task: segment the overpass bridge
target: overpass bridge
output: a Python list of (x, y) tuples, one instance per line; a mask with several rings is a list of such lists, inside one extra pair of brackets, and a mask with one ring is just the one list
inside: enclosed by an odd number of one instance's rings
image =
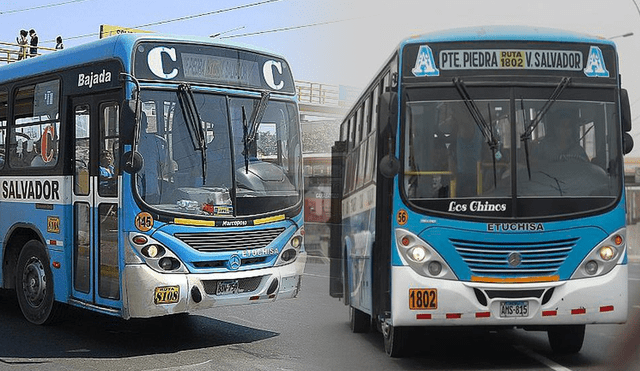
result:
[(354, 88), (341, 85), (334, 85), (298, 80), (295, 81), (298, 96), (299, 106), (302, 122), (306, 121), (310, 118), (332, 120), (340, 120), (345, 116), (357, 97), (359, 89)]

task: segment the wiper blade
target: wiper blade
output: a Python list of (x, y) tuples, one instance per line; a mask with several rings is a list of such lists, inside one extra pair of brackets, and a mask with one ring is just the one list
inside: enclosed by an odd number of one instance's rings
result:
[(250, 129), (247, 139), (249, 144), (252, 144), (255, 140), (257, 132), (258, 127), (264, 115), (270, 96), (270, 92), (264, 91), (261, 94), (261, 98), (256, 107), (255, 105), (250, 119)]
[(183, 83), (178, 86), (178, 98), (188, 130), (190, 134), (195, 149), (201, 152), (202, 176), (204, 186), (206, 182), (207, 156), (206, 152), (207, 148), (206, 141), (206, 134), (197, 107), (193, 93), (189, 84)]
[(254, 105), (251, 117), (249, 121), (247, 121), (245, 106), (242, 106), (243, 134), (243, 140), (244, 148), (243, 152), (245, 163), (245, 172), (248, 173), (249, 153), (249, 149), (254, 142), (256, 138), (258, 127), (263, 117), (270, 98), (270, 92), (264, 91), (261, 94), (261, 98), (259, 102)]
[[(571, 81), (571, 77), (563, 77), (552, 94), (548, 99), (540, 110), (527, 126), (520, 138), (524, 144), (527, 168), (528, 172), (529, 180), (531, 180), (531, 174), (529, 158), (528, 141), (531, 139), (531, 135), (550, 108), (557, 99), (564, 89), (568, 86)], [(524, 111), (524, 106), (522, 98), (521, 101), (521, 107), (523, 111), (523, 124), (526, 125), (526, 115)]]
[(495, 137), (491, 125), (487, 123), (484, 117), (475, 103), (475, 102), (470, 96), (463, 81), (459, 78), (454, 78), (453, 82), (457, 89), (473, 119), (480, 130), (488, 145), (492, 152), (494, 182), (494, 186), (497, 186), (496, 154), (498, 146), (498, 142)]
[(243, 132), (243, 140), (244, 148), (243, 152), (245, 165), (245, 173), (248, 174), (249, 156), (249, 152), (248, 129), (248, 123), (246, 115), (246, 110), (244, 106), (241, 107), (242, 112)]

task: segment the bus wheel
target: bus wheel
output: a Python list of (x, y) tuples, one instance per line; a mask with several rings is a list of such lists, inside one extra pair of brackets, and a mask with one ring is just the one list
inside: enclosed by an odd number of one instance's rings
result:
[(406, 341), (408, 329), (403, 327), (396, 327), (383, 323), (382, 326), (382, 331), (384, 339), (385, 352), (391, 357), (397, 358), (405, 355), (407, 346)]
[(583, 344), (585, 332), (585, 325), (561, 325), (557, 326), (554, 326), (548, 329), (548, 337), (550, 345), (554, 353), (563, 354), (574, 354), (579, 352)]
[(53, 283), (53, 279), (48, 257), (42, 244), (34, 239), (25, 244), (18, 258), (18, 264), (16, 272), (16, 288), (17, 298), (22, 312), (26, 319), (31, 322), (38, 325), (50, 323), (59, 316), (61, 309), (61, 304), (54, 302)]
[(371, 327), (371, 319), (370, 315), (351, 306), (350, 305), (349, 310), (350, 328), (353, 333), (364, 333), (368, 332)]

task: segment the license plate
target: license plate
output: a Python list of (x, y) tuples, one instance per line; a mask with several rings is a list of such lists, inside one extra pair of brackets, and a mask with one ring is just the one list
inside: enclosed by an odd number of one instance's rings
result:
[(178, 303), (180, 296), (180, 291), (179, 286), (166, 286), (162, 287), (156, 287), (154, 291), (154, 304), (165, 304)]
[(437, 289), (423, 289), (409, 289), (409, 304), (410, 310), (423, 310), (427, 309), (430, 310), (437, 309), (438, 305), (437, 294)]
[(507, 301), (500, 303), (500, 317), (527, 317), (529, 313), (529, 301)]
[(219, 281), (217, 284), (216, 295), (220, 295), (237, 294), (238, 292), (238, 280), (230, 280), (226, 281)]

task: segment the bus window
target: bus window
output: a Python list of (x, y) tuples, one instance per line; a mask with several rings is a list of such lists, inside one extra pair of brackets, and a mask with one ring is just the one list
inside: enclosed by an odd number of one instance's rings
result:
[(6, 91), (0, 91), (0, 168), (4, 166), (5, 160), (5, 139), (7, 123), (8, 108), (8, 95)]
[(58, 153), (58, 140), (60, 127), (58, 107), (59, 81), (55, 80), (49, 82), (41, 83), (20, 88), (15, 96), (15, 121), (10, 132), (10, 152), (11, 166), (16, 168), (29, 167), (53, 167), (57, 163)]
[(90, 245), (90, 204), (79, 202), (74, 205), (75, 226), (74, 231), (75, 236), (74, 259), (74, 289), (80, 292), (90, 293), (90, 277), (91, 273), (90, 266), (91, 262)]
[(89, 125), (89, 105), (83, 105), (75, 108), (75, 169), (76, 175), (74, 187), (74, 191), (76, 195), (89, 195), (89, 136), (90, 132)]
[(117, 104), (113, 103), (109, 103), (102, 106), (100, 119), (101, 137), (100, 146), (101, 144), (99, 161), (100, 167), (99, 195), (103, 196), (117, 196), (117, 191), (118, 171), (117, 167), (119, 163), (118, 136), (118, 126), (119, 108)]

